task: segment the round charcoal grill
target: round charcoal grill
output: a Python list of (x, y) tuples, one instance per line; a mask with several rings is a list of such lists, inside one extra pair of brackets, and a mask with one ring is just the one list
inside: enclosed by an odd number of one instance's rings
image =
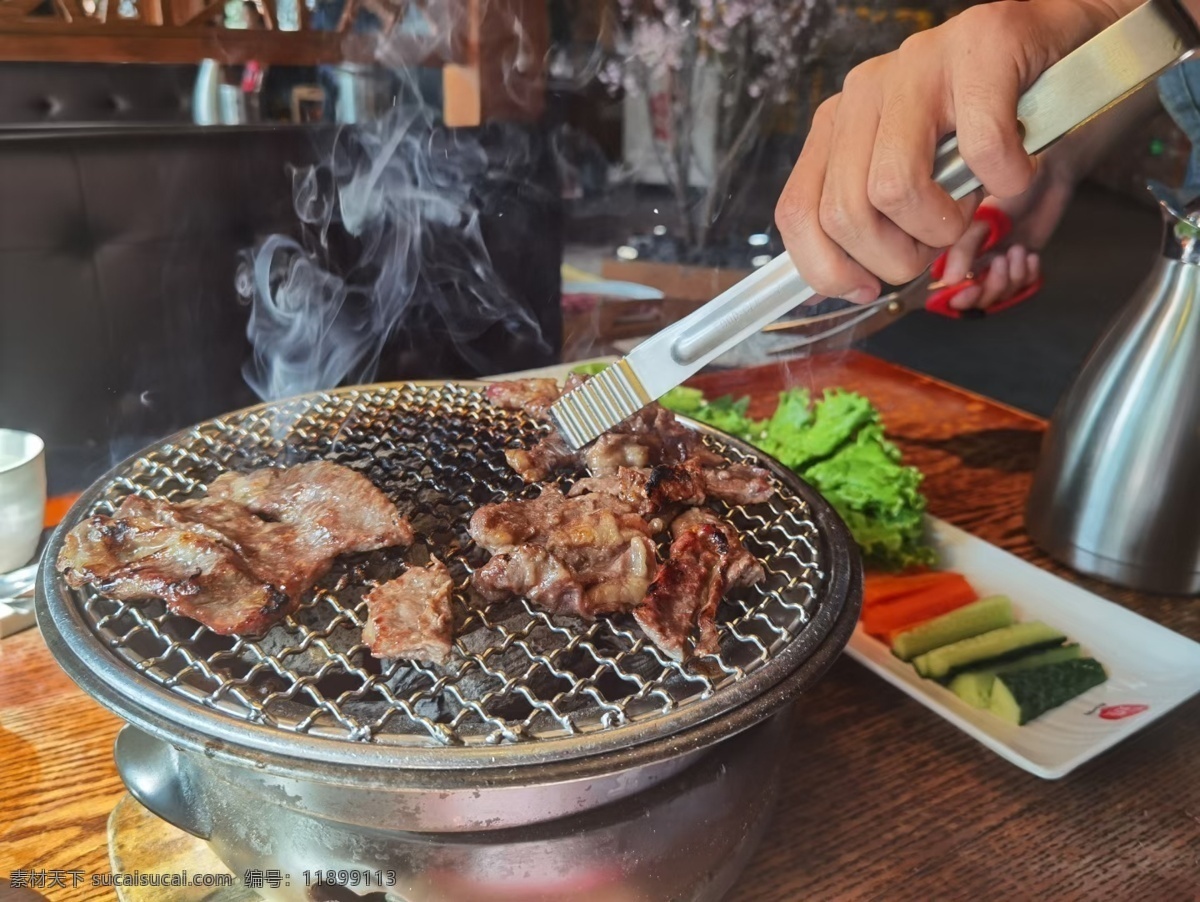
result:
[[(469, 595), (470, 574), (489, 557), (467, 535), (470, 513), (485, 504), (538, 494), (506, 466), (504, 449), (533, 443), (546, 427), (521, 414), (495, 408), (471, 385), (398, 384), (350, 388), (230, 413), (173, 436), (122, 463), (84, 494), (49, 544), (38, 583), (38, 618), (51, 650), (76, 683), (130, 723), (117, 742), (117, 765), (130, 790), (159, 815), (209, 840), (228, 862), (288, 861), (284, 839), (264, 851), (261, 835), (292, 817), (344, 831), (321, 848), (346, 850), (339, 867), (361, 854), (360, 831), (439, 834), (536, 825), (662, 791), (707, 753), (718, 804), (735, 813), (755, 787), (755, 823), (770, 801), (761, 779), (717, 792), (729, 763), (777, 748), (785, 731), (762, 724), (753, 743), (723, 741), (768, 719), (825, 671), (849, 640), (861, 599), (861, 566), (847, 530), (829, 507), (793, 474), (742, 443), (693, 423), (713, 451), (771, 469), (777, 492), (767, 504), (721, 509), (768, 574), (760, 586), (733, 591), (719, 609), (720, 652), (678, 664), (659, 651), (629, 616), (587, 621), (550, 616), (521, 599), (484, 605)], [(341, 558), (295, 613), (259, 639), (218, 636), (194, 621), (168, 613), (160, 602), (127, 604), (69, 588), (53, 567), (66, 532), (88, 515), (112, 512), (130, 492), (175, 501), (198, 496), (219, 473), (328, 458), (362, 472), (394, 500), (419, 535), (413, 547)], [(455, 652), (444, 667), (373, 658), (362, 641), (366, 591), (432, 556), (440, 557), (454, 574)], [(557, 852), (552, 870), (587, 859)], [(734, 853), (714, 846), (715, 861)], [(564, 490), (582, 472), (562, 476)]]

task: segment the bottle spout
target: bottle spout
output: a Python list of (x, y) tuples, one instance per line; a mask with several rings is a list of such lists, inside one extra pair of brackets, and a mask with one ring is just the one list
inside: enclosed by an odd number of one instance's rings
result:
[(1165, 257), (1200, 266), (1200, 195), (1192, 194), (1185, 195), (1155, 180), (1149, 180), (1146, 186), (1158, 204), (1163, 217), (1164, 227), (1162, 252)]

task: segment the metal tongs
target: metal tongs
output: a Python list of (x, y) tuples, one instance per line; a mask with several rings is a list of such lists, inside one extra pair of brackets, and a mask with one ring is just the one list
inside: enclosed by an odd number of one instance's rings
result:
[[(579, 449), (699, 371), (702, 367), (800, 304), (820, 299), (803, 280), (787, 254), (779, 256), (695, 312), (644, 341), (622, 359), (558, 400), (550, 409), (550, 417), (570, 446)], [(1131, 94), (1171, 66), (1189, 57), (1200, 44), (1200, 31), (1175, 0), (1150, 0), (1047, 69), (1019, 100), (1017, 113), (1024, 130), (1024, 148), (1034, 155)], [(958, 152), (957, 139), (952, 135), (939, 144), (933, 168), (934, 179), (956, 200), (982, 187)], [(843, 330), (891, 305), (896, 314), (924, 305), (924, 292), (905, 290), (853, 312), (842, 312), (838, 322), (812, 319), (810, 324), (825, 328), (807, 341), (829, 338), (832, 329)]]
[(974, 213), (974, 220), (986, 224), (988, 231), (977, 252), (977, 271), (969, 273), (959, 282), (948, 282), (943, 279), (947, 258), (944, 252), (923, 276), (866, 304), (857, 304), (829, 298), (809, 307), (806, 316), (772, 322), (760, 330), (765, 334), (799, 332), (798, 340), (773, 347), (767, 353), (774, 357), (821, 350), (830, 343), (830, 339), (848, 332), (860, 339), (889, 325), (901, 316), (918, 309), (949, 318), (983, 318), (1010, 309), (1036, 295), (1045, 282), (1041, 276), (1009, 296), (994, 303), (986, 309), (956, 309), (952, 302), (961, 292), (985, 282), (993, 259), (1004, 252), (996, 250), (1011, 232), (1013, 224), (1008, 215), (995, 207), (983, 206)]

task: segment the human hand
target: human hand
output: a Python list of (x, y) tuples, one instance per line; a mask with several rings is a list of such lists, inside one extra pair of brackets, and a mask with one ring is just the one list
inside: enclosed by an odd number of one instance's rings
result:
[[(956, 202), (931, 178), (931, 165), (939, 138), (956, 131), (962, 156), (989, 194), (1001, 199), (1019, 197), (1031, 188), (1037, 168), (1022, 146), (1016, 107), (1019, 96), (1051, 64), (1136, 6), (1136, 0), (1003, 0), (970, 8), (939, 27), (912, 36), (897, 51), (861, 64), (848, 75), (842, 93), (825, 102), (817, 111), (805, 146), (777, 207), (776, 218), (785, 243), (803, 277), (821, 294), (866, 303), (879, 295), (881, 279), (898, 286), (922, 273), (940, 250), (962, 239), (979, 199), (978, 194)], [(1027, 255), (1015, 265), (1029, 269)]]
[(991, 228), (986, 221), (974, 220), (960, 238), (947, 252), (941, 278), (942, 283), (953, 285), (980, 273), (976, 284), (963, 289), (953, 296), (949, 303), (954, 310), (986, 309), (997, 302), (1014, 296), (1035, 283), (1041, 275), (1039, 251), (1043, 248), (1057, 226), (1074, 191), (1078, 176), (1068, 168), (1070, 160), (1054, 148), (1046, 154), (1029, 190), (1013, 198), (984, 200), (983, 205), (996, 208), (1008, 216), (1013, 225), (1004, 245), (985, 260), (979, 255)]
[(999, 253), (990, 260), (982, 276), (953, 296), (948, 303), (951, 308), (962, 311), (972, 309), (985, 310), (998, 301), (1012, 297), (1037, 282), (1041, 275), (1040, 256), (1022, 245), (1011, 245), (1004, 251)]

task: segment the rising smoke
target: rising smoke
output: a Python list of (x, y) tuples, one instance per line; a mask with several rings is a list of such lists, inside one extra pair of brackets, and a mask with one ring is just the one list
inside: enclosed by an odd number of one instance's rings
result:
[[(293, 172), (294, 206), (303, 230), (301, 240), (276, 234), (246, 253), (239, 275), (239, 291), (252, 305), (247, 333), (255, 352), (244, 368), (245, 381), (266, 401), (374, 378), (389, 341), (406, 332), (423, 336), (436, 345), (451, 345), (459, 360), (476, 373), (494, 372), (495, 361), (489, 351), (492, 335), (520, 336), (537, 354), (551, 353), (528, 297), (519, 297), (498, 273), (484, 239), (483, 219), (503, 216), (514, 198), (540, 205), (558, 204), (557, 193), (528, 181), (540, 147), (535, 130), (500, 125), (479, 130), (449, 129), (439, 125), (435, 109), (411, 99), (374, 121), (341, 128), (325, 160)], [(410, 97), (419, 96), (410, 79), (398, 71)]]

